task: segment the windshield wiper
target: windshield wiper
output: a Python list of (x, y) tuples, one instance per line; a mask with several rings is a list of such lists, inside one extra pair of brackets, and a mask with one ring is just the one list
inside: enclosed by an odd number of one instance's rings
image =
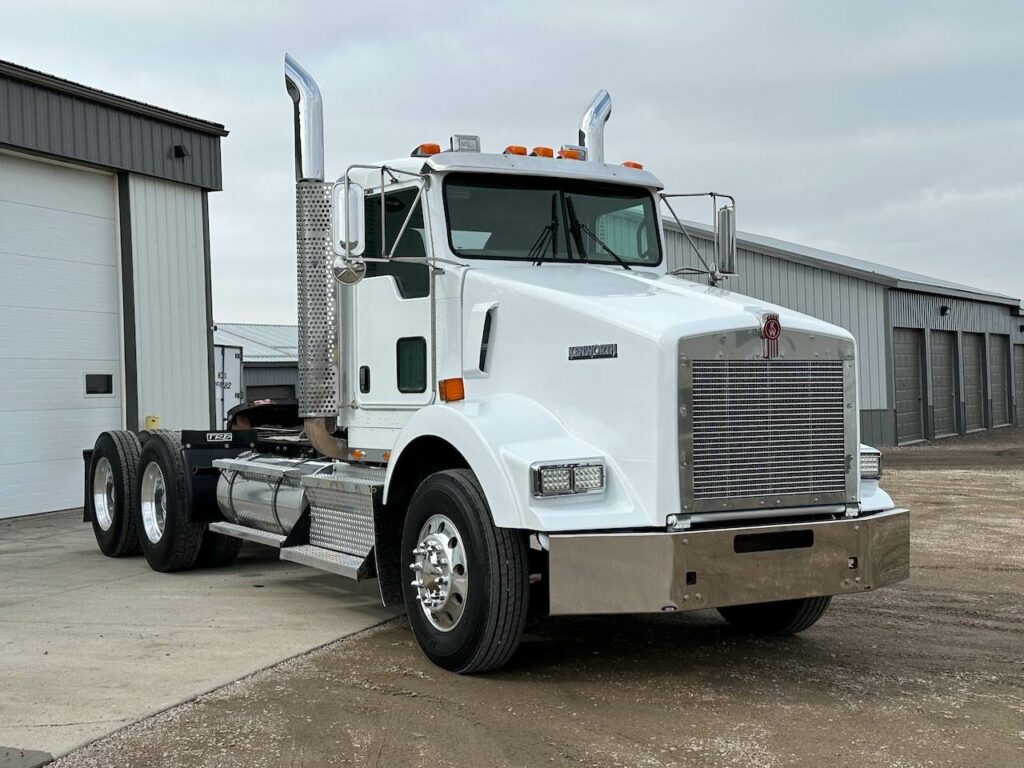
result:
[(616, 253), (597, 235), (588, 227), (580, 221), (576, 214), (574, 204), (572, 198), (566, 195), (566, 204), (569, 221), (570, 230), (580, 254), (581, 259), (584, 259), (586, 254), (582, 243), (581, 232), (586, 234), (599, 245), (626, 270), (632, 271), (630, 266)]
[(557, 193), (552, 195), (551, 208), (551, 221), (542, 230), (527, 255), (527, 260), (532, 260), (538, 267), (543, 261), (543, 256), (550, 242), (552, 249), (552, 259), (558, 259), (558, 237), (559, 223), (557, 213)]

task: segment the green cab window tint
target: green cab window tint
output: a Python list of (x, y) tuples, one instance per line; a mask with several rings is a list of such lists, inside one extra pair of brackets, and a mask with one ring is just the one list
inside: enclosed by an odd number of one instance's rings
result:
[(426, 391), (427, 377), (427, 346), (424, 337), (408, 337), (397, 340), (397, 385), (400, 393), (421, 393)]

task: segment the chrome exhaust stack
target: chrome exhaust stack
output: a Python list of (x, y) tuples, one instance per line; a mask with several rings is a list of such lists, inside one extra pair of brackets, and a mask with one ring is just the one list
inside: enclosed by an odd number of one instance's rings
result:
[(606, 90), (600, 89), (593, 97), (582, 117), (579, 130), (579, 144), (587, 149), (586, 157), (588, 161), (604, 163), (604, 127), (611, 115), (612, 107), (611, 97)]
[(294, 134), (296, 189), (297, 262), (298, 382), (297, 390), (299, 414), (304, 420), (306, 434), (315, 449), (329, 458), (346, 458), (347, 442), (334, 437), (339, 407), (339, 389), (345, 380), (338, 340), (339, 321), (338, 288), (331, 271), (334, 256), (331, 239), (331, 195), (333, 184), (324, 182), (324, 147), (322, 98), (316, 82), (296, 61), (285, 54), (285, 82), (287, 91), (294, 104)]

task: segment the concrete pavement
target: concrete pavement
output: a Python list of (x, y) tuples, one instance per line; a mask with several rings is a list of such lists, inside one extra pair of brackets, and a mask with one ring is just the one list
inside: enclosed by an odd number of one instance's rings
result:
[[(337, 576), (278, 561), (275, 550), (247, 544), (236, 566), (163, 575), (150, 570), (143, 557), (114, 560), (103, 556), (96, 547), (90, 526), (82, 523), (80, 510), (0, 521), (0, 766), (38, 764), (47, 754), (57, 756), (152, 713), (188, 699), (288, 657), (368, 627), (397, 614), (381, 606), (374, 581), (360, 586)], [(37, 752), (34, 757), (18, 757), (21, 750)]]

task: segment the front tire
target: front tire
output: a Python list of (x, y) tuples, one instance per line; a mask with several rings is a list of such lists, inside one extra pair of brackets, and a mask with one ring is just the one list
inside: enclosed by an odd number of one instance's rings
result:
[(137, 471), (141, 447), (139, 439), (134, 433), (125, 430), (105, 431), (98, 437), (94, 447), (89, 470), (90, 488), (89, 502), (93, 530), (99, 548), (107, 557), (124, 557), (139, 554), (140, 548), (135, 517), (132, 510), (133, 500), (137, 491)]
[(404, 598), (410, 625), (421, 650), (434, 664), (459, 674), (494, 670), (507, 662), (518, 646), (526, 623), (529, 598), (528, 540), (522, 531), (494, 527), (487, 502), (477, 479), (470, 470), (462, 469), (434, 473), (421, 483), (410, 503), (403, 530), (401, 566)]
[(826, 611), (831, 601), (831, 596), (826, 596), (719, 608), (720, 615), (733, 626), (743, 632), (766, 636), (788, 636), (804, 631), (816, 623)]
[(188, 569), (195, 565), (201, 548), (206, 524), (190, 520), (190, 492), (180, 438), (176, 432), (164, 430), (150, 432), (141, 452), (134, 509), (142, 548), (150, 567), (159, 572), (170, 572)]

